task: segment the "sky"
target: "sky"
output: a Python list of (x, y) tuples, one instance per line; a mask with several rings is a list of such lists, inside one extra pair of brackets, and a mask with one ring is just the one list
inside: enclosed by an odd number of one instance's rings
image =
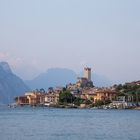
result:
[(140, 78), (140, 7), (140, 0), (0, 0), (0, 61), (7, 61), (10, 65), (15, 73), (25, 80), (33, 78), (40, 73), (45, 71), (50, 68), (55, 68), (55, 67), (71, 69), (78, 73), (83, 70), (84, 65), (92, 68), (92, 72), (95, 73), (106, 76), (110, 80), (114, 82), (121, 82), (139, 80)]

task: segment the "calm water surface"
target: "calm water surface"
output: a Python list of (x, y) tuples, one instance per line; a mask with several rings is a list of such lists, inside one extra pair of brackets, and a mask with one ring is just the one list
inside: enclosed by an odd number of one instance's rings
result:
[(18, 108), (14, 109), (6, 108), (0, 108), (0, 140), (140, 140), (140, 111), (132, 110), (105, 110), (81, 109), (59, 109), (37, 108)]

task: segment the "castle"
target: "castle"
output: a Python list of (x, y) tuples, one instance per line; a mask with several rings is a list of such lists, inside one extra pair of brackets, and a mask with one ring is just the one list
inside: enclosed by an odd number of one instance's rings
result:
[(86, 67), (85, 69), (84, 67), (84, 76), (82, 77), (78, 77), (78, 80), (76, 84), (78, 88), (79, 87), (83, 88), (86, 87), (93, 87), (93, 83), (91, 79), (91, 68)]

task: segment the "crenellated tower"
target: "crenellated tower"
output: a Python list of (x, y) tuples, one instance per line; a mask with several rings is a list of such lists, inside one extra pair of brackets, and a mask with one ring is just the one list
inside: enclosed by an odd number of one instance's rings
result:
[(91, 81), (91, 68), (87, 67), (85, 68), (84, 69), (84, 78), (85, 78), (89, 81)]

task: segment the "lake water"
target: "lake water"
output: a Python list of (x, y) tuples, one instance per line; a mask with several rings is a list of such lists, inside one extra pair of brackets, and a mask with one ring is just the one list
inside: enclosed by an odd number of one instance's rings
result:
[(0, 108), (0, 140), (140, 140), (140, 111), (136, 110), (104, 110), (82, 109), (62, 109), (40, 108), (17, 108), (13, 109), (7, 108)]

